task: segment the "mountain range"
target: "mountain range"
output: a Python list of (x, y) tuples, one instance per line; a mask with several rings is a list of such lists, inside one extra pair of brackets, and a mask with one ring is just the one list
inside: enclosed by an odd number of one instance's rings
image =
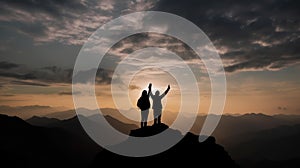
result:
[[(223, 115), (219, 123), (212, 136), (216, 138), (216, 143), (222, 145), (232, 158), (242, 167), (279, 167), (299, 167), (300, 159), (300, 151), (298, 148), (300, 140), (300, 116), (296, 115), (267, 115), (258, 113), (252, 113), (248, 114), (235, 116), (229, 115)], [(30, 141), (27, 139), (34, 139), (33, 142), (44, 136), (36, 136), (42, 132), (47, 135), (49, 134), (54, 135), (58, 129), (56, 136), (60, 138), (64, 136), (73, 137), (71, 142), (79, 144), (83, 142), (88, 142), (83, 145), (86, 151), (93, 149), (91, 153), (95, 154), (103, 150), (90, 139), (82, 128), (79, 122), (74, 110), (65, 111), (49, 113), (40, 117), (34, 116), (24, 121), (19, 118), (13, 117), (12, 118), (19, 121), (20, 129), (15, 128), (20, 135), (16, 134), (16, 139), (25, 139), (25, 142)], [(130, 134), (132, 129), (136, 131), (138, 123), (124, 117), (120, 118), (121, 114), (116, 109), (106, 109), (102, 111), (106, 119), (113, 127), (126, 134)], [(206, 115), (199, 115), (191, 131), (194, 135), (199, 134)], [(16, 142), (16, 140), (8, 140), (4, 137), (11, 136), (9, 133), (12, 128), (1, 124), (1, 129), (4, 134), (1, 142)], [(68, 145), (64, 145), (65, 141), (59, 142), (56, 140), (49, 142), (50, 146), (54, 143), (59, 144), (63, 146), (64, 151), (68, 151)], [(168, 124), (173, 119), (164, 120), (172, 114), (163, 114), (163, 121)], [(1, 148), (6, 153), (17, 153), (15, 148), (11, 148), (14, 150), (7, 150), (7, 148)], [(91, 159), (87, 159), (86, 155), (81, 157), (85, 159), (84, 163), (90, 163)], [(95, 120), (91, 115), (83, 119)], [(13, 156), (16, 158), (25, 154), (20, 151), (20, 154)], [(30, 129), (28, 135), (22, 134)], [(10, 126), (15, 125), (11, 123), (7, 122)], [(48, 142), (49, 139), (43, 141)], [(31, 142), (27, 144), (33, 145)], [(52, 156), (48, 158), (51, 160)], [(217, 117), (213, 115), (211, 117)], [(44, 130), (39, 132), (38, 130)], [(37, 134), (31, 132), (37, 132)]]
[[(170, 162), (177, 158), (181, 158), (185, 161), (191, 161), (195, 159), (206, 164), (215, 165), (223, 165), (227, 167), (237, 167), (237, 165), (223, 147), (215, 143), (215, 140), (212, 136), (209, 141), (199, 144), (197, 136), (190, 133), (180, 142), (172, 148), (160, 154), (150, 157), (133, 158), (123, 157), (107, 151), (99, 146), (91, 140), (83, 130), (80, 125), (77, 117), (65, 120), (51, 119), (43, 117), (34, 117), (25, 121), (17, 117), (12, 117), (0, 114), (0, 129), (1, 135), (0, 146), (1, 160), (3, 158), (2, 165), (10, 167), (86, 167), (91, 167), (110, 164), (110, 166), (121, 163), (129, 165), (136, 161), (143, 160), (148, 161), (163, 161)], [(120, 127), (130, 129), (129, 134), (134, 137), (138, 129), (132, 125), (123, 123), (107, 115), (106, 119), (116, 127)], [(90, 120), (88, 117), (78, 116), (85, 120)], [(132, 167), (139, 166), (139, 164), (131, 165)], [(143, 132), (141, 132), (148, 135), (149, 131)], [(39, 126), (29, 124), (30, 122)], [(45, 126), (41, 126), (43, 121)], [(122, 162), (114, 162), (118, 160)], [(153, 128), (149, 126), (150, 130)], [(155, 160), (151, 159), (156, 158)]]

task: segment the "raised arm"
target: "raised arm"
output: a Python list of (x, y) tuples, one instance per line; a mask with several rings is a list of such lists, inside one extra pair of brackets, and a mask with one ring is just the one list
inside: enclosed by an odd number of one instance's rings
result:
[(170, 85), (168, 85), (168, 87), (165, 92), (166, 95), (168, 93), (170, 89)]
[(160, 97), (162, 98), (168, 93), (170, 89), (170, 85), (168, 85), (168, 87), (165, 91)]
[(151, 92), (152, 83), (150, 83), (148, 87), (148, 96), (152, 96), (152, 90)]

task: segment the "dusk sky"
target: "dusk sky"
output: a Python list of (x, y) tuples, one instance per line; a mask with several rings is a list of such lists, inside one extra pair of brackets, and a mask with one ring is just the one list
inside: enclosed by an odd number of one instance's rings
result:
[[(143, 0), (126, 1), (108, 0), (71, 0), (61, 1), (55, 0), (39, 1), (25, 0), (21, 1), (13, 0), (1, 0), (0, 5), (0, 33), (1, 37), (0, 50), (0, 106), (31, 106), (36, 105), (56, 107), (74, 108), (71, 89), (72, 79), (72, 72), (76, 58), (82, 46), (93, 32), (105, 23), (122, 15), (140, 11), (150, 10), (168, 12), (186, 18), (203, 30), (216, 48), (223, 62), (227, 80), (227, 98), (224, 113), (239, 114), (249, 113), (284, 114), (300, 114), (300, 46), (300, 2), (289, 0), (220, 1), (208, 0), (155, 0), (151, 1)], [(201, 70), (201, 76), (197, 77), (201, 95), (200, 113), (206, 113), (210, 103), (210, 83), (202, 63), (194, 59), (194, 54), (188, 46), (173, 37), (152, 33), (144, 33), (125, 38), (112, 47), (105, 57), (110, 59), (110, 64), (117, 64), (129, 54), (145, 47), (157, 47), (171, 51), (181, 56), (189, 65)], [(180, 91), (177, 86), (175, 79), (169, 74), (158, 69), (138, 73), (132, 81), (128, 89), (133, 108), (137, 108), (134, 104), (143, 89), (147, 88), (148, 83), (152, 82), (155, 88), (164, 91), (169, 83), (171, 86), (171, 90), (168, 96), (166, 110), (177, 112), (180, 98)], [(96, 91), (101, 106), (115, 108), (109, 95), (113, 69), (109, 71), (98, 71)], [(168, 62), (169, 67), (175, 66), (176, 62), (158, 56), (155, 61), (160, 62)], [(147, 57), (139, 61), (151, 60)]]

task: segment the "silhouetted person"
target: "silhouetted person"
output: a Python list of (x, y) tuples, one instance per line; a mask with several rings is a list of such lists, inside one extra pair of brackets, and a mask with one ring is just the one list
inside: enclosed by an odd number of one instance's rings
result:
[(138, 100), (137, 105), (141, 110), (141, 128), (146, 127), (147, 125), (147, 121), (149, 113), (150, 104), (149, 97), (149, 93), (151, 93), (151, 88), (152, 84), (150, 83), (148, 87), (148, 94), (146, 90), (143, 90), (141, 97)]
[(151, 91), (151, 87), (152, 85), (150, 86), (149, 84), (150, 88), (150, 95), (153, 101), (152, 110), (153, 108), (154, 121), (154, 125), (159, 124), (161, 124), (162, 107), (162, 105), (161, 101), (164, 96), (168, 93), (170, 89), (170, 85), (168, 85), (168, 87), (164, 93), (160, 95), (160, 92), (158, 91), (155, 92), (155, 95), (153, 95)]

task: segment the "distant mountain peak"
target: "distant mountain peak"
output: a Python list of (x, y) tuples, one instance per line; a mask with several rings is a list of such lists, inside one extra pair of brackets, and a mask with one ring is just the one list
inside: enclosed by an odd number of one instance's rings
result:
[(7, 129), (7, 130), (12, 127), (14, 128), (23, 127), (31, 127), (31, 125), (26, 122), (18, 117), (14, 116), (10, 116), (2, 114), (0, 114), (0, 127), (8, 128)]
[(38, 116), (34, 116), (30, 118), (25, 121), (32, 125), (37, 126), (43, 126), (58, 122), (59, 120), (55, 118), (42, 117)]
[(261, 117), (269, 118), (273, 117), (262, 113), (248, 113), (241, 116), (244, 117)]

